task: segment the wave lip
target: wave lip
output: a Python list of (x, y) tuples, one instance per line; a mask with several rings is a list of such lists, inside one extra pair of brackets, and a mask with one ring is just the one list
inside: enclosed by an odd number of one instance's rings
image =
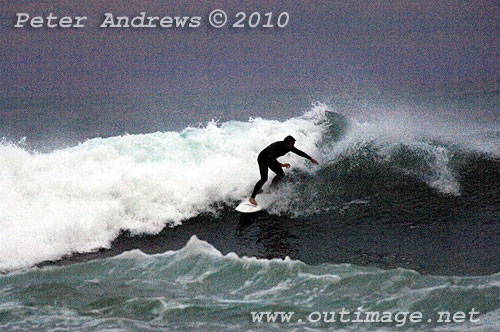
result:
[[(330, 165), (344, 162), (348, 162), (359, 168), (387, 167), (402, 174), (416, 178), (441, 193), (459, 196), (461, 188), (457, 170), (469, 160), (482, 155), (482, 158), (497, 159), (500, 155), (500, 148), (499, 131), (494, 131), (490, 129), (464, 128), (452, 123), (441, 120), (423, 120), (411, 114), (407, 114), (402, 110), (400, 115), (382, 116), (374, 120), (361, 122), (355, 118), (344, 116), (348, 120), (347, 130), (330, 143), (324, 146), (324, 154)], [(337, 126), (332, 124), (331, 128), (338, 132)], [(341, 120), (336, 119), (338, 124)]]

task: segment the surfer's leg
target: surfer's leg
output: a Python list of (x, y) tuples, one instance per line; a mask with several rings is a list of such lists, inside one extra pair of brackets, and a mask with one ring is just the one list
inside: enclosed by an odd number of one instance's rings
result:
[(272, 183), (272, 185), (275, 185), (281, 181), (285, 175), (281, 166), (279, 162), (275, 161), (269, 164), (269, 168), (277, 175), (273, 178)]
[(259, 169), (261, 177), (261, 178), (256, 184), (252, 193), (251, 198), (255, 198), (259, 191), (268, 179), (268, 167), (267, 163), (259, 161)]

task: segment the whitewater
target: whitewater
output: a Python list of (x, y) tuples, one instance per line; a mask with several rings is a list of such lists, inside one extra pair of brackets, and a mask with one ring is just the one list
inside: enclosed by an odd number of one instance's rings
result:
[[(218, 205), (240, 200), (247, 196), (258, 175), (255, 160), (262, 146), (284, 138), (284, 133), (293, 135), (299, 142), (302, 149), (318, 154), (317, 142), (322, 138), (321, 112), (316, 110), (303, 116), (282, 122), (258, 118), (243, 122), (232, 121), (219, 124), (214, 121), (201, 128), (187, 128), (180, 132), (166, 132), (91, 139), (77, 146), (46, 153), (30, 152), (16, 145), (4, 143), (0, 145), (1, 190), (0, 214), (0, 270), (10, 270), (30, 266), (41, 261), (56, 259), (73, 252), (85, 252), (108, 247), (121, 231), (126, 230), (134, 234), (159, 232), (166, 226), (180, 225), (182, 221), (201, 213), (216, 212)], [(307, 169), (305, 162), (292, 157), (295, 167)]]

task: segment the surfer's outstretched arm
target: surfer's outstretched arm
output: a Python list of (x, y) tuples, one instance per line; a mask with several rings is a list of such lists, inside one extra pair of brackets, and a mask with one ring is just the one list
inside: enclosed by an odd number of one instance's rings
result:
[(315, 164), (319, 164), (318, 163), (315, 159), (311, 157), (306, 153), (294, 147), (290, 150), (290, 151), (304, 158), (308, 159)]

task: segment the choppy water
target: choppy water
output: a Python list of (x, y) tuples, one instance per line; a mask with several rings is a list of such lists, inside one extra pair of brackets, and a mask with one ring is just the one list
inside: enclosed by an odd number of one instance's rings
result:
[[(313, 267), (299, 261), (275, 259), (270, 260), (240, 257), (235, 254), (223, 255), (208, 243), (194, 237), (180, 250), (154, 255), (146, 255), (139, 251), (132, 251), (113, 258), (66, 266), (31, 270), (1, 277), (0, 328), (4, 331), (32, 330), (55, 331), (65, 328), (74, 331), (275, 331), (303, 330), (390, 331), (396, 329), (414, 331), (444, 330), (449, 331), (492, 331), (499, 328), (500, 298), (500, 275), (467, 278), (424, 276), (414, 271), (402, 269), (384, 270), (347, 264), (339, 265), (325, 264)], [(391, 323), (350, 323), (347, 319), (355, 320), (355, 316), (344, 316), (344, 322), (317, 322), (317, 312), (339, 312), (343, 309), (352, 312), (421, 312), (424, 318), (422, 323), (412, 323), (400, 316)], [(294, 312), (289, 322), (252, 322), (252, 312)], [(438, 321), (438, 312), (472, 312), (482, 313), (474, 315), (471, 322), (455, 324)]]

